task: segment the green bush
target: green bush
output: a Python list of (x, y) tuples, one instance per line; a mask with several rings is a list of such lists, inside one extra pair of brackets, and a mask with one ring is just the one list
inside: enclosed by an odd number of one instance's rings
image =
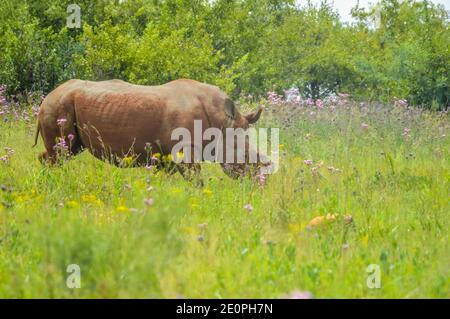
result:
[[(98, 80), (116, 78), (147, 85), (163, 83), (183, 76), (216, 84), (236, 97), (243, 92), (263, 96), (269, 91), (297, 87), (303, 95), (317, 99), (332, 93), (347, 92), (360, 100), (388, 101), (394, 98), (407, 99), (411, 105), (444, 108), (449, 105), (449, 67), (450, 63), (448, 13), (444, 8), (427, 2), (384, 0), (370, 10), (354, 9), (355, 24), (343, 24), (336, 13), (326, 1), (318, 7), (308, 4), (300, 6), (291, 0), (219, 0), (212, 2), (204, 0), (187, 1), (181, 0), (151, 1), (80, 0), (82, 29), (66, 29), (68, 0), (54, 1), (4, 0), (0, 9), (0, 83), (7, 85), (9, 95), (34, 90), (50, 91), (60, 83), (71, 78)], [(377, 12), (381, 22), (374, 28), (372, 21)]]

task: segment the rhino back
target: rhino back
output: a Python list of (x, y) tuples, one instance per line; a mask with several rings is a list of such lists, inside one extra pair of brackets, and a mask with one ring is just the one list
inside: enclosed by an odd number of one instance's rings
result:
[(96, 153), (109, 152), (119, 155), (126, 154), (132, 147), (135, 152), (143, 152), (145, 143), (152, 143), (152, 148), (167, 154), (176, 142), (171, 140), (171, 134), (174, 129), (182, 127), (194, 132), (194, 120), (202, 120), (204, 130), (209, 126), (223, 128), (224, 114), (222, 105), (227, 97), (218, 88), (190, 80), (178, 80), (159, 86), (144, 86), (134, 85), (118, 80), (95, 82), (84, 81), (74, 82), (67, 91), (66, 99), (73, 101), (79, 133), (84, 145)]

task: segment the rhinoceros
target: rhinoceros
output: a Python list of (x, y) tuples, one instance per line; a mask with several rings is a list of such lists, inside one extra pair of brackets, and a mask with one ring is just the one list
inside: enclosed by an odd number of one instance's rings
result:
[[(134, 85), (121, 80), (111, 80), (97, 82), (73, 79), (62, 84), (46, 96), (41, 105), (38, 115), (38, 126), (35, 141), (36, 146), (40, 132), (46, 149), (38, 158), (43, 162), (55, 163), (58, 157), (58, 147), (63, 146), (71, 157), (87, 149), (97, 158), (119, 164), (132, 153), (134, 165), (148, 164), (149, 155), (156, 153), (164, 156), (170, 154), (177, 141), (172, 140), (171, 133), (176, 128), (185, 128), (194, 131), (194, 120), (202, 121), (203, 129), (217, 128), (223, 131), (227, 128), (239, 128), (246, 129), (260, 118), (262, 109), (247, 115), (241, 115), (228, 95), (215, 86), (188, 79), (180, 79), (162, 85), (152, 86)], [(240, 164), (222, 165), (223, 169), (229, 176), (238, 177), (245, 171)], [(198, 164), (193, 164), (195, 169), (199, 169)]]

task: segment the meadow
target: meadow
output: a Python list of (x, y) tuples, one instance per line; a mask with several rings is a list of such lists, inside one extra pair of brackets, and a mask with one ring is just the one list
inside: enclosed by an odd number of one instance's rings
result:
[[(19, 112), (11, 106), (0, 112), (0, 298), (273, 298), (302, 296), (320, 298), (450, 298), (449, 264), (450, 125), (448, 112), (436, 112), (411, 108), (401, 101), (389, 104), (356, 103), (344, 96), (334, 101), (298, 105), (273, 95), (264, 101), (241, 101), (241, 109), (253, 108), (262, 102), (266, 108), (259, 127), (280, 127), (280, 170), (261, 184), (248, 179), (234, 180), (227, 177), (216, 164), (203, 163), (201, 176), (205, 184), (203, 188), (195, 187), (180, 176), (141, 168), (120, 168), (101, 162), (86, 152), (62, 165), (51, 167), (42, 166), (36, 157), (43, 149), (42, 141), (32, 149), (35, 130), (34, 110), (23, 104)], [(69, 289), (66, 284), (69, 264), (78, 264), (81, 271), (81, 289)], [(369, 264), (380, 266), (381, 287), (372, 289), (367, 284)]]

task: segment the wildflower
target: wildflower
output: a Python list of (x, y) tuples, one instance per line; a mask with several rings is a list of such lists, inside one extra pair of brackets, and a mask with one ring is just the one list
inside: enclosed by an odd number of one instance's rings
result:
[(283, 102), (281, 96), (274, 92), (268, 92), (268, 98), (269, 104), (276, 105), (281, 105)]
[(68, 201), (66, 202), (66, 206), (69, 208), (75, 208), (79, 206), (79, 203), (73, 200)]
[(306, 159), (305, 161), (304, 159), (304, 163), (309, 166), (313, 164), (313, 160), (309, 159)]
[(155, 164), (156, 163), (160, 160), (161, 154), (159, 153), (154, 153), (151, 158), (151, 164)]
[(144, 200), (145, 205), (150, 206), (152, 206), (154, 202), (155, 201), (151, 198), (148, 198)]
[(178, 194), (182, 192), (183, 191), (179, 188), (174, 187), (173, 189), (172, 187), (172, 193), (174, 194)]
[(266, 181), (266, 177), (261, 171), (257, 176), (259, 184), (262, 186), (264, 186)]
[(401, 107), (405, 107), (404, 108), (408, 107), (408, 101), (403, 99), (401, 99), (397, 101), (396, 104)]
[(247, 204), (242, 207), (248, 211), (248, 212), (252, 212), (253, 210), (253, 206), (251, 204)]
[(312, 293), (307, 291), (303, 291), (295, 290), (282, 297), (282, 299), (313, 299), (314, 297)]
[(57, 125), (61, 127), (64, 126), (64, 125), (67, 121), (67, 119), (63, 118), (59, 118), (61, 119), (57, 119)]
[(318, 107), (316, 108), (322, 109), (324, 106), (324, 104), (322, 100), (321, 99), (317, 99), (315, 105)]
[(211, 195), (212, 193), (212, 191), (210, 189), (206, 188), (204, 190), (203, 188), (203, 193), (206, 195)]
[(151, 186), (150, 185), (147, 189), (148, 192), (152, 191), (154, 188)]
[(204, 240), (204, 236), (200, 235), (198, 237), (197, 235), (197, 239), (199, 242), (203, 242)]
[(58, 138), (59, 141), (55, 144), (53, 148), (56, 150), (59, 150), (64, 151), (68, 150), (68, 147), (64, 138)]
[(147, 165), (144, 167), (148, 170), (150, 170), (154, 168), (154, 165)]
[(291, 103), (297, 104), (301, 104), (302, 100), (301, 95), (300, 97), (299, 89), (297, 88), (292, 88), (288, 90), (286, 90), (284, 91), (285, 97), (286, 102)]
[(182, 162), (182, 161), (184, 157), (184, 153), (181, 151), (177, 153), (176, 156), (176, 162), (178, 163)]
[(314, 101), (310, 98), (309, 97), (306, 101), (306, 105), (310, 107), (314, 106), (315, 105)]
[(366, 129), (370, 126), (368, 124), (364, 123), (362, 123), (361, 126), (363, 129)]
[(82, 201), (88, 203), (95, 202), (97, 199), (95, 195), (82, 195), (81, 198)]
[(75, 136), (72, 134), (70, 134), (67, 136), (69, 141), (72, 142), (74, 140)]
[(132, 166), (133, 162), (133, 157), (131, 156), (127, 156), (125, 157), (124, 157), (122, 161), (122, 165), (128, 167)]
[(127, 207), (122, 205), (120, 206), (118, 206), (116, 210), (119, 212), (124, 213), (129, 213), (130, 211), (131, 210)]

